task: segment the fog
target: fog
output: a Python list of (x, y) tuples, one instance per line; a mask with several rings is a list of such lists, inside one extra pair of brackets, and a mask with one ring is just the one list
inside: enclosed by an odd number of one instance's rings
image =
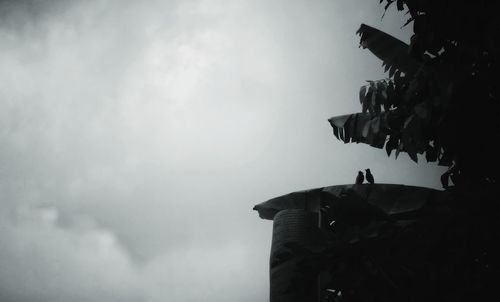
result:
[(353, 182), (359, 169), (371, 168), (377, 182), (410, 184), (437, 188), (440, 170), (433, 164), (411, 162), (405, 153), (396, 161), (380, 150), (364, 145), (346, 145), (336, 140), (327, 121), (328, 117), (359, 111), (358, 90), (365, 80), (384, 78), (381, 62), (360, 47), (355, 32), (361, 23), (371, 24), (408, 42), (411, 26), (401, 29), (405, 16), (392, 10), (382, 20), (383, 9), (377, 1), (303, 0), (240, 0), (126, 1), (110, 0), (68, 1), (0, 1), (0, 227), (0, 301), (25, 301), (268, 301), (268, 260), (273, 222), (260, 220), (252, 208), (255, 204), (292, 191)]

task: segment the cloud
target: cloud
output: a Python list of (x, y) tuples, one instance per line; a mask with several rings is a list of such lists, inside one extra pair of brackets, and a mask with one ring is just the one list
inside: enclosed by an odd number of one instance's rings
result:
[[(2, 301), (203, 301), (258, 301), (267, 298), (268, 260), (272, 225), (251, 211), (253, 205), (275, 196), (302, 189), (353, 182), (358, 169), (370, 167), (378, 181), (430, 186), (439, 182), (435, 167), (387, 159), (384, 152), (361, 146), (346, 146), (333, 139), (327, 117), (359, 110), (355, 97), (363, 80), (381, 77), (380, 62), (358, 47), (355, 31), (361, 22), (378, 23), (381, 15), (372, 15), (377, 3), (367, 7), (365, 2), (305, 1), (121, 1), (103, 0), (81, 1), (23, 1), (0, 1), (0, 185), (2, 213), (0, 217), (0, 289)], [(400, 24), (388, 18), (381, 28), (395, 32)]]
[(220, 300), (257, 301), (266, 299), (267, 293), (261, 289), (267, 286), (267, 271), (248, 270), (249, 265), (263, 265), (249, 244), (242, 245), (238, 240), (226, 242), (221, 246), (198, 244), (176, 247), (140, 266), (134, 263), (113, 233), (96, 225), (91, 217), (75, 217), (75, 222), (69, 227), (61, 227), (57, 208), (48, 207), (30, 208), (24, 207), (16, 209), (16, 214), (0, 218), (0, 298), (4, 301), (106, 301), (163, 301), (167, 299), (175, 301), (211, 301)]
[(150, 262), (144, 269), (144, 273), (150, 282), (147, 287), (148, 301), (164, 301), (166, 295), (173, 301), (252, 301), (263, 301), (267, 300), (267, 293), (261, 289), (267, 286), (267, 272), (248, 271), (248, 263), (256, 263), (253, 259), (248, 245), (242, 245), (238, 243), (226, 243), (221, 247), (200, 247), (176, 249), (170, 252), (166, 253)]
[[(161, 301), (174, 296), (180, 301), (196, 297), (188, 281), (209, 291), (208, 284), (217, 288), (205, 294), (215, 301), (222, 297), (266, 297), (267, 251), (264, 241), (259, 260), (245, 259), (256, 252), (245, 252), (249, 247), (236, 238), (227, 243), (233, 234), (223, 225), (212, 224), (236, 209), (234, 204), (221, 209), (226, 184), (214, 182), (204, 183), (203, 177), (210, 177), (209, 171), (223, 171), (206, 160), (221, 158), (221, 150), (206, 148), (208, 155), (193, 148), (198, 144), (207, 146), (211, 143), (190, 125), (196, 117), (202, 123), (208, 123), (201, 110), (190, 113), (201, 96), (193, 94), (207, 78), (206, 73), (223, 60), (227, 38), (212, 28), (203, 29), (205, 15), (218, 12), (205, 12), (203, 6), (185, 4), (180, 8), (163, 5), (155, 12), (155, 1), (145, 7), (122, 2), (93, 1), (79, 2), (63, 7), (54, 2), (48, 7), (28, 2), (9, 8), (11, 17), (0, 29), (0, 35), (4, 42), (0, 50), (1, 107), (0, 158), (2, 162), (0, 186), (4, 213), (1, 217), (0, 289), (2, 301)], [(221, 268), (193, 264), (184, 254), (201, 259), (206, 252), (211, 264), (219, 263)], [(228, 126), (217, 108), (207, 118), (218, 123), (213, 130)], [(154, 286), (169, 279), (175, 286)], [(253, 287), (256, 294), (246, 294), (244, 287)], [(246, 227), (236, 225), (231, 228), (246, 233)], [(231, 130), (227, 135), (234, 137), (242, 134)], [(245, 282), (232, 279), (233, 274), (240, 276)], [(251, 121), (247, 121), (246, 131), (251, 132)], [(227, 139), (218, 141), (220, 149)], [(251, 215), (249, 203), (244, 210)], [(233, 144), (241, 153), (245, 149)], [(57, 7), (58, 15), (50, 12)], [(236, 201), (238, 194), (230, 193)]]
[(18, 210), (17, 215), (0, 219), (0, 297), (2, 301), (124, 301), (141, 301), (144, 293), (140, 287), (141, 281), (137, 278), (136, 269), (123, 249), (118, 243), (114, 234), (104, 229), (94, 226), (90, 223), (81, 223), (78, 229), (64, 229), (57, 226), (58, 213), (56, 208), (23, 208)]

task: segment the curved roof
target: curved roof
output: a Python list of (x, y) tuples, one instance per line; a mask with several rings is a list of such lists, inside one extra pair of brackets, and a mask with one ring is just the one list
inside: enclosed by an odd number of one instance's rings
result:
[[(426, 203), (444, 200), (445, 192), (433, 189), (395, 184), (351, 184), (347, 185), (338, 185), (319, 188), (295, 192), (274, 198), (256, 205), (253, 209), (258, 211), (260, 218), (272, 220), (279, 211), (287, 209), (301, 209), (316, 212), (320, 209), (321, 202), (326, 202), (334, 200), (343, 200), (347, 203), (353, 204), (358, 203), (368, 204), (376, 207), (380, 209), (388, 215), (396, 214), (418, 210)], [(348, 195), (348, 198), (340, 198)]]

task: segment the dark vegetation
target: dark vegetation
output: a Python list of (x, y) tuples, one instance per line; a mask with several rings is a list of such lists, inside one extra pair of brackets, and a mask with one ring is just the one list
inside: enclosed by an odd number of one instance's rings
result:
[[(441, 178), (444, 190), (439, 201), (429, 202), (417, 210), (397, 215), (380, 215), (354, 202), (359, 198), (355, 190), (347, 191), (339, 197), (325, 202), (321, 210), (323, 224), (321, 244), (313, 249), (290, 243), (289, 248), (297, 255), (303, 257), (296, 282), (290, 289), (300, 288), (301, 277), (321, 272), (321, 301), (486, 301), (498, 299), (495, 286), (500, 279), (498, 238), (500, 222), (497, 182), (500, 174), (499, 88), (500, 26), (494, 1), (379, 0), (387, 8), (392, 5), (406, 12), (407, 20), (402, 20), (403, 26), (413, 26), (414, 35), (408, 45), (385, 33), (363, 24), (357, 32), (361, 38), (360, 44), (379, 58), (388, 76), (384, 79), (370, 80), (360, 90), (359, 97), (362, 109), (360, 113), (334, 117), (329, 120), (335, 136), (344, 142), (365, 143), (377, 148), (384, 148), (389, 156), (394, 152), (396, 157), (403, 151), (415, 162), (422, 158), (450, 168)], [(355, 208), (348, 215), (336, 206), (348, 203)]]
[(400, 152), (405, 152), (416, 162), (419, 154), (424, 154), (427, 161), (435, 162), (451, 168), (448, 174), (455, 185), (495, 184), (498, 180), (499, 174), (500, 135), (498, 121), (500, 110), (498, 84), (499, 77), (500, 23), (492, 1), (480, 1), (382, 0), (386, 6), (395, 5), (401, 10), (406, 10), (409, 17), (405, 26), (413, 26), (414, 35), (408, 45), (378, 30), (363, 24), (357, 32), (361, 37), (360, 44), (381, 59), (388, 78), (368, 81), (367, 85), (361, 87), (359, 96), (363, 112), (330, 119), (335, 135), (345, 142), (362, 142), (378, 148), (385, 148), (389, 156), (394, 150), (397, 158)]

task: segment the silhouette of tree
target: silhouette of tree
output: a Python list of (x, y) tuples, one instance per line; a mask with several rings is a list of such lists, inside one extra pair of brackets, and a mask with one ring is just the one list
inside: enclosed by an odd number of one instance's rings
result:
[[(418, 155), (425, 155), (426, 160), (450, 167), (441, 177), (442, 186), (447, 189), (438, 200), (427, 201), (417, 210), (406, 209), (397, 214), (384, 216), (375, 211), (367, 211), (370, 193), (364, 197), (356, 186), (337, 196), (323, 196), (321, 212), (324, 227), (321, 231), (323, 238), (316, 249), (306, 250), (292, 244), (289, 248), (302, 255), (301, 269), (303, 277), (315, 272), (323, 272), (321, 287), (323, 301), (451, 301), (486, 300), (496, 294), (495, 287), (500, 271), (498, 256), (500, 251), (495, 242), (499, 235), (500, 226), (497, 183), (499, 176), (500, 135), (498, 124), (500, 113), (498, 85), (500, 46), (500, 26), (494, 1), (379, 0), (387, 8), (392, 5), (407, 12), (408, 18), (403, 26), (414, 26), (410, 45), (363, 23), (358, 31), (361, 47), (366, 48), (380, 59), (388, 77), (380, 80), (370, 80), (360, 88), (359, 97), (362, 109), (359, 113), (333, 117), (329, 121), (337, 138), (346, 143), (364, 143), (377, 148), (385, 148), (389, 157), (394, 150), (396, 159), (401, 152), (406, 152), (413, 161), (418, 162)], [(362, 221), (352, 222), (353, 215)], [(406, 188), (408, 192), (416, 192), (414, 188)], [(395, 198), (388, 195), (380, 200)]]
[(365, 143), (378, 148), (385, 148), (389, 157), (394, 150), (396, 159), (401, 152), (405, 152), (417, 163), (419, 154), (424, 154), (427, 161), (438, 163), (451, 168), (443, 176), (443, 187), (450, 179), (455, 185), (466, 186), (497, 183), (499, 175), (500, 133), (498, 129), (498, 118), (500, 113), (499, 96), (497, 85), (499, 78), (500, 26), (494, 1), (482, 0), (478, 1), (380, 0), (386, 7), (395, 4), (399, 10), (406, 10), (409, 17), (404, 26), (412, 24), (414, 33), (409, 45), (383, 32), (363, 24), (357, 32), (361, 37), (360, 44), (381, 59), (388, 77), (380, 80), (369, 80), (367, 84), (361, 87), (359, 96), (363, 112), (329, 119), (336, 137), (345, 142)]

